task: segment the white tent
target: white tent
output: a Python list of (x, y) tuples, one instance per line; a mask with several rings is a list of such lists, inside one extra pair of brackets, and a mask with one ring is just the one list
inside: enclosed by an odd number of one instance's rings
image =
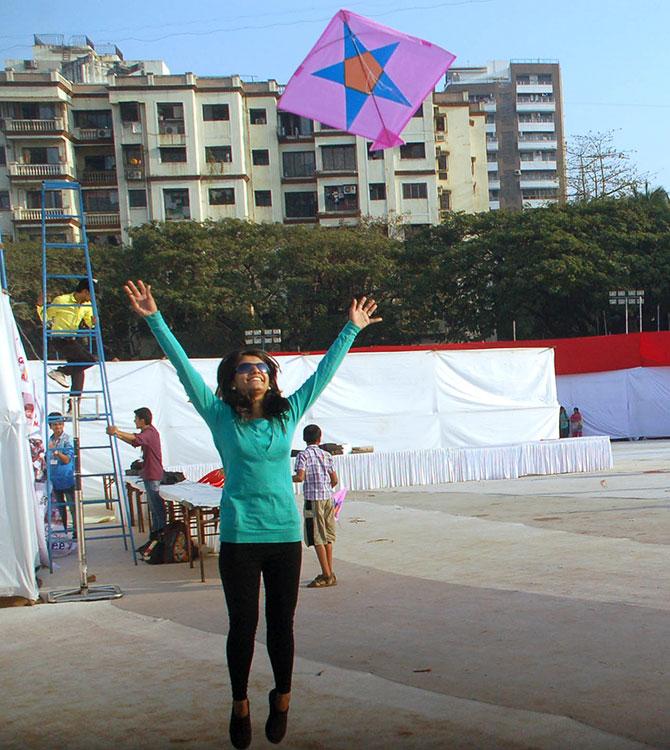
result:
[(10, 306), (9, 296), (4, 291), (0, 295), (0, 360), (3, 364), (0, 379), (0, 597), (19, 596), (35, 601), (38, 597), (35, 569), (39, 559), (35, 515), (36, 506), (34, 481), (28, 437), (30, 428), (25, 416), (23, 396), (27, 381), (22, 379), (22, 372), (26, 375), (25, 356)]
[[(373, 445), (376, 452), (491, 446), (558, 438), (558, 410), (552, 348), (453, 351), (422, 350), (391, 352), (350, 352), (329, 385), (305, 417), (302, 424), (317, 423), (322, 427), (324, 441), (353, 445)], [(162, 438), (164, 465), (220, 464), (207, 427), (188, 400), (172, 366), (166, 360), (148, 361), (107, 363), (107, 370), (115, 418), (119, 428), (133, 432), (133, 410), (142, 406), (150, 407)], [(279, 355), (281, 369), (279, 384), (286, 395), (291, 393), (315, 370), (321, 355)], [(215, 389), (218, 360), (200, 359), (192, 362), (210, 386)], [(102, 425), (82, 422), (82, 443), (98, 444), (104, 437)], [(121, 442), (122, 464), (127, 467), (140, 452)], [(94, 450), (83, 455), (84, 471), (100, 471)], [(97, 367), (87, 370), (87, 389), (99, 388)], [(53, 396), (48, 410), (62, 410), (67, 395), (64, 390), (62, 399)], [(301, 424), (295, 434), (294, 447), (303, 447)], [(32, 363), (35, 379), (42, 380), (41, 363)], [(90, 400), (83, 400), (82, 412), (92, 411), (96, 405)]]

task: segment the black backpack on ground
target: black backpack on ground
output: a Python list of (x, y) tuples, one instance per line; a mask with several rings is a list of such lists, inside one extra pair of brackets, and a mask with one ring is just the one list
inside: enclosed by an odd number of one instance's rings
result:
[[(186, 528), (182, 521), (176, 521), (167, 525), (156, 539), (151, 541), (146, 547), (142, 556), (145, 562), (152, 564), (161, 564), (189, 562)], [(192, 559), (197, 559), (198, 549), (196, 545), (192, 543), (191, 548)]]

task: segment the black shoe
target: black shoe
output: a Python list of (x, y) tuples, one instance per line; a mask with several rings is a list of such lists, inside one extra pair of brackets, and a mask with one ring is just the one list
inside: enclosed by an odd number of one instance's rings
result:
[(267, 738), (271, 743), (276, 744), (280, 743), (286, 734), (287, 726), (288, 709), (282, 712), (276, 708), (275, 703), (277, 692), (275, 688), (269, 692), (269, 713), (265, 728), (265, 733)]
[(250, 715), (249, 711), (245, 717), (239, 717), (236, 715), (233, 707), (231, 711), (231, 716), (229, 728), (230, 740), (234, 747), (242, 750), (250, 746), (252, 738)]

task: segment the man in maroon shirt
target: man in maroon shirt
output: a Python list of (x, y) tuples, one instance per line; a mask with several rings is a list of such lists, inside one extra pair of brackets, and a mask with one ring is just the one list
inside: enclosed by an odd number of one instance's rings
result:
[(107, 426), (107, 434), (112, 435), (133, 446), (141, 448), (143, 461), (142, 476), (152, 519), (152, 536), (163, 530), (166, 524), (166, 515), (164, 503), (159, 493), (160, 483), (163, 477), (162, 457), (160, 435), (152, 423), (152, 413), (148, 408), (142, 407), (135, 410), (135, 425), (141, 431), (137, 433), (128, 433), (120, 430), (114, 425)]

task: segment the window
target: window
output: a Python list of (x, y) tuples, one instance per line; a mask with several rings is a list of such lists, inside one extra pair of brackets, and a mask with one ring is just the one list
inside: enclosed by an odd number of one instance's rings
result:
[(25, 164), (58, 164), (62, 161), (58, 147), (51, 147), (41, 148), (37, 148), (26, 148), (22, 150), (22, 162)]
[(185, 134), (185, 127), (183, 109), (182, 103), (157, 103), (157, 113), (158, 117), (159, 133), (168, 135), (181, 134)]
[(283, 161), (283, 176), (288, 178), (301, 177), (312, 177), (315, 173), (315, 153), (312, 151), (301, 151), (299, 152), (287, 152), (282, 155)]
[(485, 123), (488, 124), (494, 124), (495, 122), (495, 114), (493, 113), (486, 113), (485, 116)]
[(386, 200), (386, 187), (385, 183), (370, 183), (369, 188), (371, 201), (378, 200)]
[(189, 193), (188, 189), (163, 189), (163, 193), (165, 213), (165, 221), (190, 219), (190, 212)]
[(438, 132), (446, 132), (446, 116), (442, 115), (437, 115), (435, 118), (435, 130)]
[(112, 127), (112, 121), (111, 112), (107, 110), (84, 110), (73, 112), (74, 120), (74, 125), (79, 128), (92, 129), (108, 129)]
[(6, 165), (6, 151), (4, 146), (0, 146), (0, 165)]
[(383, 160), (384, 156), (384, 152), (383, 149), (371, 150), (372, 142), (367, 142), (367, 156), (368, 160)]
[(120, 114), (122, 122), (140, 122), (140, 113), (139, 102), (120, 102)]
[(451, 192), (446, 190), (441, 192), (439, 196), (439, 206), (440, 210), (446, 211), (450, 210), (450, 200)]
[(403, 197), (405, 199), (427, 199), (427, 183), (403, 183), (402, 187)]
[(356, 171), (356, 157), (354, 145), (339, 145), (337, 146), (321, 146), (323, 171)]
[[(63, 208), (62, 191), (50, 191), (45, 192), (45, 208)], [(41, 200), (41, 190), (32, 190), (26, 192), (26, 208), (41, 209), (42, 205)]]
[(142, 189), (128, 189), (129, 205), (130, 208), (143, 208), (147, 206), (147, 197), (146, 190)]
[(543, 85), (551, 85), (552, 83), (552, 78), (551, 74), (540, 74), (537, 76), (538, 82), (538, 84)]
[(161, 163), (165, 163), (186, 162), (187, 160), (185, 147), (160, 147), (159, 149), (160, 159)]
[(295, 114), (284, 112), (279, 112), (279, 133), (280, 137), (288, 138), (309, 137), (313, 136), (314, 128), (313, 121)]
[(252, 161), (254, 165), (259, 166), (265, 166), (269, 165), (270, 161), (269, 156), (269, 151), (266, 149), (259, 149), (257, 150), (252, 150)]
[(250, 123), (254, 125), (263, 125), (267, 124), (267, 119), (266, 110), (258, 108), (256, 109), (249, 109)]
[(84, 171), (96, 171), (107, 172), (114, 171), (116, 167), (115, 157), (112, 153), (105, 155), (92, 155), (84, 157)]
[(211, 163), (232, 162), (232, 151), (231, 146), (214, 146), (210, 147), (205, 147), (205, 159), (207, 163)]
[(235, 201), (235, 193), (234, 188), (211, 188), (209, 191), (209, 205), (234, 205)]
[(119, 208), (118, 190), (107, 190), (101, 189), (99, 190), (87, 190), (83, 191), (83, 201), (85, 211), (98, 212), (117, 212)]
[(412, 118), (423, 118), (423, 103), (421, 103), (416, 111), (413, 113)]
[(9, 191), (5, 190), (0, 190), (0, 210), (10, 210), (10, 198)]
[(357, 185), (352, 184), (347, 185), (327, 186), (324, 188), (325, 210), (329, 212), (344, 211), (356, 211), (358, 207)]
[(445, 152), (440, 152), (437, 156), (437, 162), (440, 179), (447, 179), (448, 165), (449, 154)]
[(312, 218), (317, 216), (317, 196), (316, 192), (294, 192), (285, 194), (286, 218)]
[(256, 207), (265, 207), (272, 206), (272, 196), (270, 190), (258, 190), (254, 192), (255, 202)]
[(203, 104), (202, 108), (204, 121), (225, 121), (229, 120), (229, 104)]
[(425, 144), (422, 142), (413, 142), (400, 146), (400, 159), (418, 159), (425, 158)]

